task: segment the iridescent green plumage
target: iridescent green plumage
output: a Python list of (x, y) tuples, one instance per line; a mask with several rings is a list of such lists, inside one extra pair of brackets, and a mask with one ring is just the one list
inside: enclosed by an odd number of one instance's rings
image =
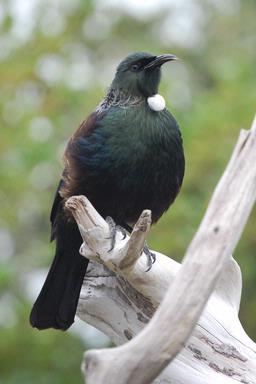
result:
[[(79, 185), (79, 193), (86, 191), (88, 197), (104, 217), (108, 215), (112, 216), (118, 224), (135, 223), (143, 209), (151, 209), (154, 223), (174, 200), (180, 188), (184, 171), (184, 161), (181, 136), (176, 120), (166, 109), (158, 113), (151, 111), (145, 100), (137, 105), (124, 107), (110, 107), (104, 115), (97, 123), (90, 137), (80, 139), (72, 150), (72, 155), (81, 165), (81, 175)], [(83, 181), (82, 176), (85, 169), (89, 175)]]
[(139, 52), (124, 59), (119, 65), (114, 79), (104, 100), (78, 129), (69, 141), (65, 154), (66, 161), (64, 173), (56, 194), (51, 214), (52, 236), (57, 241), (55, 258), (41, 292), (32, 310), (30, 320), (32, 325), (40, 329), (52, 327), (66, 330), (73, 322), (80, 291), (88, 261), (78, 254), (82, 240), (75, 222), (67, 214), (64, 209), (65, 199), (73, 195), (85, 194), (103, 217), (111, 216), (117, 224), (127, 227), (133, 224), (138, 218), (143, 209), (151, 209), (153, 222), (157, 221), (175, 199), (180, 189), (184, 173), (184, 159), (181, 136), (177, 122), (167, 109), (156, 112), (149, 107), (147, 98), (157, 93), (160, 77), (160, 68), (163, 63), (175, 59), (175, 55), (166, 55), (154, 56), (148, 53)]

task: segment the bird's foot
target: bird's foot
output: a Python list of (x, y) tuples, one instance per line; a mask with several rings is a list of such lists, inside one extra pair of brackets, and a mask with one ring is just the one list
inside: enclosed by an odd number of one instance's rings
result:
[(151, 252), (148, 247), (147, 243), (145, 241), (144, 249), (143, 247), (143, 252), (145, 253), (147, 257), (148, 269), (145, 271), (147, 272), (151, 269), (153, 264), (154, 264), (156, 260), (156, 256), (155, 253)]
[(115, 246), (116, 240), (117, 231), (120, 231), (122, 234), (124, 240), (126, 237), (126, 232), (124, 228), (119, 225), (116, 225), (116, 224), (112, 217), (108, 216), (106, 217), (106, 221), (109, 227), (110, 232), (110, 236), (108, 237), (111, 241), (111, 245), (109, 251), (107, 252), (111, 252)]

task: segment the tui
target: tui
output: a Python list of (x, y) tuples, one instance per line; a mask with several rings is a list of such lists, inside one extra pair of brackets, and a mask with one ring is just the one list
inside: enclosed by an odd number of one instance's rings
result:
[[(86, 259), (78, 253), (82, 240), (77, 225), (64, 207), (66, 199), (74, 195), (85, 195), (104, 218), (110, 217), (109, 222), (113, 229), (113, 223), (130, 230), (143, 210), (149, 208), (152, 212), (152, 223), (156, 222), (174, 201), (180, 189), (183, 180), (185, 163), (181, 135), (177, 121), (165, 107), (165, 100), (157, 93), (160, 80), (162, 64), (177, 58), (172, 53), (156, 56), (142, 51), (128, 56), (119, 64), (113, 81), (104, 99), (95, 110), (79, 127), (68, 142), (64, 157), (65, 168), (55, 196), (50, 217), (52, 226), (51, 239), (56, 239), (56, 253), (44, 285), (31, 311), (30, 320), (31, 325), (39, 329), (53, 328), (65, 330), (73, 323), (81, 288), (88, 263)], [(152, 254), (148, 253), (150, 267), (153, 260)]]

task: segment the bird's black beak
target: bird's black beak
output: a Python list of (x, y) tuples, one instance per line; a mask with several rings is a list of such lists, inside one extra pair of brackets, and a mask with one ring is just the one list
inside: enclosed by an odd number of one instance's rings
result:
[(153, 57), (151, 61), (143, 68), (146, 69), (153, 69), (157, 67), (159, 67), (163, 64), (169, 61), (175, 60), (179, 60), (178, 59), (175, 55), (171, 54), (164, 54), (160, 55)]

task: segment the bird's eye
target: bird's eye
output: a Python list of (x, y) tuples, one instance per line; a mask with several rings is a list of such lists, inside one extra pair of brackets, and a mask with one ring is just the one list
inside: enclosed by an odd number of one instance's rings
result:
[(131, 69), (132, 71), (136, 72), (140, 70), (141, 66), (141, 65), (137, 63), (138, 64), (132, 64)]

